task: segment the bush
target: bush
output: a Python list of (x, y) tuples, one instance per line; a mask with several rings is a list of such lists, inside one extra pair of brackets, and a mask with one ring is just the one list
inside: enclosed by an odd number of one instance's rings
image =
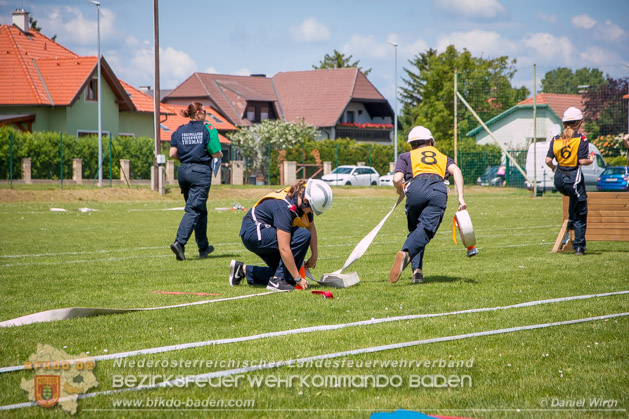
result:
[[(44, 132), (24, 133), (9, 127), (0, 127), (0, 177), (5, 180), (10, 178), (11, 153), (10, 146), (12, 141), (12, 153), (13, 179), (22, 178), (21, 167), (22, 158), (31, 158), (32, 179), (60, 179), (61, 171), (61, 162), (63, 158), (63, 175), (65, 179), (72, 177), (72, 161), (76, 158), (82, 159), (83, 169), (83, 178), (88, 179), (96, 179), (98, 169), (98, 139), (97, 135), (88, 136), (79, 138), (54, 132)], [(112, 177), (119, 180), (119, 159), (130, 159), (131, 179), (149, 179), (154, 157), (154, 139), (146, 137), (122, 137), (112, 139), (111, 156)], [(103, 155), (103, 177), (109, 177), (110, 160), (109, 138), (103, 137), (102, 141)]]

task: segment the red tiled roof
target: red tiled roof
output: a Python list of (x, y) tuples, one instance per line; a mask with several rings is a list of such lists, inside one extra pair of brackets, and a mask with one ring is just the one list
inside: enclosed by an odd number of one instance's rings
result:
[[(218, 110), (236, 125), (251, 126), (251, 122), (244, 118), (247, 100), (256, 101), (271, 102), (276, 103), (277, 99), (270, 79), (262, 76), (240, 76), (200, 73), (194, 73), (186, 80), (170, 92), (165, 99), (169, 100), (178, 99), (198, 100), (202, 102), (214, 102), (210, 105), (213, 109)], [(280, 114), (279, 109), (275, 104), (276, 113)]]
[(279, 73), (272, 78), (277, 91), (287, 121), (297, 121), (303, 117), (309, 123), (319, 127), (328, 127), (335, 126), (350, 101), (355, 100), (364, 100), (384, 103), (387, 101), (357, 68), (344, 68), (340, 69), (321, 69), (317, 70)]
[(139, 90), (127, 83), (122, 80), (118, 79), (118, 80), (130, 98), (138, 112), (143, 112), (154, 113), (154, 102), (152, 97)]
[(624, 94), (623, 99), (629, 99), (629, 93), (625, 95)]
[[(0, 105), (32, 105), (65, 106), (72, 105), (96, 70), (98, 57), (81, 57), (35, 30), (25, 33), (14, 25), (1, 25), (0, 30), (0, 98)], [(101, 72), (104, 79), (110, 86), (116, 96), (121, 110), (136, 110), (103, 57), (101, 61)]]
[(45, 36), (34, 30), (27, 34), (15, 26), (3, 25), (0, 28), (0, 87), (0, 105), (37, 104), (43, 104), (48, 105), (52, 104), (50, 95), (46, 93), (46, 89), (38, 72), (38, 67), (40, 59), (78, 59), (78, 56)]
[(330, 127), (336, 125), (350, 101), (361, 101), (371, 106), (367, 111), (376, 110), (393, 114), (387, 101), (357, 68), (342, 68), (278, 73), (270, 79), (262, 76), (237, 76), (195, 73), (165, 97), (166, 103), (179, 103), (190, 100), (198, 100), (205, 103), (211, 102), (210, 106), (216, 109), (237, 125), (250, 126), (251, 122), (244, 118), (248, 102), (270, 102), (279, 118), (288, 121), (297, 121), (303, 118), (309, 123), (319, 127)]
[[(182, 111), (186, 109), (188, 106), (177, 105), (161, 104), (161, 117), (160, 124), (161, 128), (160, 137), (161, 141), (169, 141), (173, 132), (182, 125), (187, 124), (190, 120), (190, 119), (182, 115)], [(233, 131), (238, 130), (234, 125), (227, 121), (214, 110), (206, 107), (207, 114), (206, 118), (219, 132), (219, 139), (222, 144), (231, 144), (231, 141), (226, 138), (223, 134), (229, 131)]]
[[(570, 107), (576, 107), (582, 110), (584, 106), (581, 95), (561, 94), (545, 93), (537, 94), (536, 101), (536, 105), (544, 104), (548, 104), (558, 117), (562, 118), (566, 109)], [(533, 105), (533, 99), (532, 97), (518, 103), (517, 105)]]

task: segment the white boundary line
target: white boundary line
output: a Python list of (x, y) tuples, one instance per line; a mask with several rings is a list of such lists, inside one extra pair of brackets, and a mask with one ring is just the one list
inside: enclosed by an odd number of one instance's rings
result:
[[(314, 326), (296, 329), (265, 333), (241, 337), (220, 339), (188, 343), (143, 349), (90, 357), (89, 360), (100, 361), (124, 358), (141, 355), (162, 353), (200, 347), (241, 342), (256, 340), (273, 337), (342, 329), (349, 327), (362, 326), (409, 320), (464, 314), (504, 310), (570, 301), (629, 294), (629, 290), (587, 295), (563, 297), (552, 299), (531, 301), (512, 305), (486, 308), (480, 308), (441, 313), (423, 314), (400, 316), (367, 320), (342, 324)], [(0, 368), (0, 374), (25, 369), (24, 365), (19, 365)], [(87, 359), (80, 359), (66, 360), (71, 363)]]
[[(442, 337), (364, 348), (352, 350), (319, 355), (304, 358), (294, 359), (267, 364), (212, 372), (188, 376), (147, 386), (136, 387), (82, 394), (60, 398), (58, 403), (70, 400), (77, 400), (99, 396), (161, 388), (181, 387), (189, 383), (197, 381), (206, 382), (211, 379), (262, 370), (271, 369), (303, 363), (308, 363), (314, 361), (368, 353), (372, 353), (429, 344), (459, 340), (483, 336), (487, 336), (517, 332), (558, 326), (569, 325), (628, 316), (628, 312), (556, 322), (521, 326), (509, 328)], [(37, 402), (25, 402), (16, 404), (0, 406), (0, 410), (10, 410), (28, 407), (37, 406)]]

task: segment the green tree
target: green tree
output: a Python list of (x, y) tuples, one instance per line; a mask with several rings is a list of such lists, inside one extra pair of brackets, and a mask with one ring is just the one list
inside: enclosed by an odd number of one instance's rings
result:
[(240, 153), (246, 162), (246, 166), (253, 174), (267, 176), (269, 165), (268, 156), (269, 148), (277, 150), (295, 146), (302, 143), (307, 140), (314, 140), (317, 134), (317, 129), (312, 125), (306, 124), (303, 118), (297, 123), (289, 122), (285, 122), (278, 120), (264, 120), (260, 124), (256, 124), (249, 128), (242, 127), (237, 131), (227, 135), (235, 147), (237, 147)]
[(312, 67), (315, 69), (344, 68), (357, 68), (366, 76), (370, 73), (371, 69), (363, 70), (363, 68), (359, 66), (359, 60), (357, 60), (352, 63), (352, 55), (346, 56), (335, 49), (332, 55), (325, 54), (324, 59), (320, 62), (318, 66), (313, 65)]
[(629, 77), (618, 79), (608, 77), (604, 83), (595, 88), (590, 88), (583, 96), (585, 129), (589, 136), (593, 139), (599, 136), (608, 135), (614, 136), (627, 131), (627, 101), (622, 99), (629, 88)]
[[(400, 118), (404, 125), (402, 138), (414, 125), (422, 125), (429, 128), (439, 143), (448, 146), (453, 143), (453, 127), (454, 93), (453, 89), (454, 69), (458, 72), (458, 91), (483, 120), (487, 120), (510, 108), (528, 96), (529, 92), (525, 87), (515, 88), (511, 86), (511, 81), (516, 71), (514, 66), (516, 61), (504, 56), (493, 59), (474, 57), (465, 49), (460, 53), (451, 44), (443, 53), (437, 54), (433, 49), (421, 54), (409, 61), (415, 68), (405, 70), (410, 79), (403, 79), (406, 89), (402, 95), (404, 115)], [(465, 107), (458, 106), (460, 132), (464, 133), (477, 126), (477, 122)]]
[(546, 73), (544, 77), (541, 81), (542, 89), (542, 93), (579, 94), (579, 86), (587, 86), (590, 88), (596, 88), (605, 82), (605, 78), (602, 72), (597, 69), (582, 68), (577, 70), (573, 73), (571, 69), (563, 67), (559, 67)]

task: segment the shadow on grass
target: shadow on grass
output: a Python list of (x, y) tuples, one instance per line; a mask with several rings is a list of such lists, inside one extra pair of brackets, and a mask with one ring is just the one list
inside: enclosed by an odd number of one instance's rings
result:
[(423, 281), (424, 285), (425, 283), (438, 282), (444, 282), (449, 283), (462, 281), (462, 282), (474, 284), (478, 283), (477, 281), (472, 279), (466, 278), (455, 277), (445, 276), (430, 276), (428, 277), (424, 277)]
[(239, 253), (217, 254), (212, 253), (205, 258), (200, 258), (197, 253), (196, 257), (188, 258), (187, 256), (186, 260), (193, 261), (198, 261), (200, 262), (215, 259), (237, 259), (242, 257), (242, 254)]

